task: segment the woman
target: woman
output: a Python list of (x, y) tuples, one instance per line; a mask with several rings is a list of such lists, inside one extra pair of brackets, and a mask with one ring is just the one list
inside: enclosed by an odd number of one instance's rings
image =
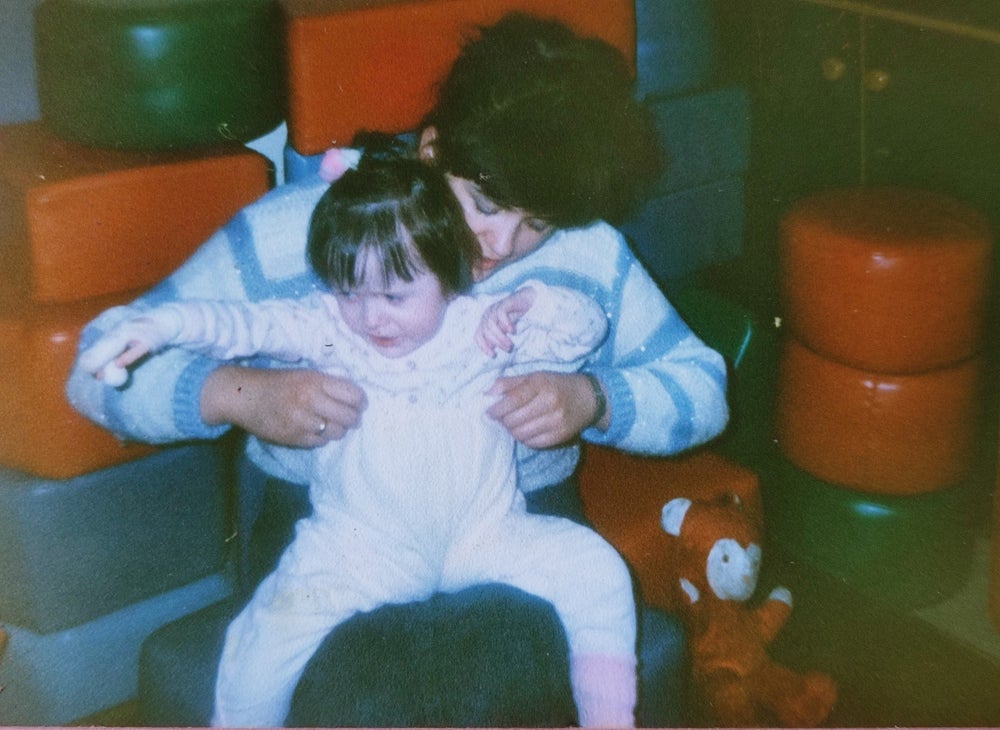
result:
[[(636, 452), (665, 455), (691, 448), (716, 436), (726, 424), (725, 366), (720, 356), (698, 340), (676, 314), (611, 225), (625, 217), (661, 172), (660, 156), (650, 115), (631, 96), (631, 75), (622, 55), (604, 42), (580, 38), (558, 23), (512, 14), (482, 32), (466, 45), (439, 89), (437, 102), (420, 129), (415, 154), (444, 171), (483, 253), (475, 269), (475, 293), (508, 292), (529, 278), (576, 288), (600, 302), (609, 319), (609, 337), (580, 374), (540, 372), (498, 380), (491, 414), (518, 440), (518, 482), (533, 510), (581, 517), (572, 477), (579, 456), (578, 437)], [(252, 434), (246, 449), (250, 462), (267, 475), (300, 485), (305, 481), (304, 450), (338, 438), (364, 418), (365, 395), (353, 382), (312, 371), (231, 367), (175, 349), (139, 370), (131, 383), (109, 396), (88, 374), (75, 369), (67, 388), (70, 400), (83, 414), (124, 437), (157, 443), (219, 436), (235, 424)], [(253, 299), (303, 295), (321, 284), (308, 272), (304, 251), (309, 217), (326, 184), (314, 179), (276, 189), (234, 217), (180, 269), (133, 305), (133, 310), (179, 298)], [(111, 315), (96, 319), (80, 337), (85, 347), (114, 322)], [(455, 718), (454, 724), (476, 724), (475, 719)]]

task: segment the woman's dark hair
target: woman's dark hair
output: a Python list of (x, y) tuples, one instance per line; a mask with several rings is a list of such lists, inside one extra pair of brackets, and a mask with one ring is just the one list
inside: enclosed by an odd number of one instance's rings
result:
[(414, 159), (404, 159), (393, 150), (368, 147), (365, 151), (356, 169), (349, 169), (324, 192), (313, 211), (308, 231), (307, 252), (310, 264), (317, 275), (334, 289), (352, 289), (359, 283), (360, 263), (369, 252), (375, 254), (382, 263), (382, 273), (386, 282), (394, 278), (411, 281), (415, 272), (428, 271), (438, 278), (445, 294), (465, 292), (472, 284), (471, 266), (479, 254), (478, 245), (449, 186), (440, 172)]
[(438, 131), (434, 156), (442, 170), (476, 183), (487, 197), (500, 206), (521, 209), (559, 227), (581, 226), (602, 218), (616, 224), (628, 215), (663, 171), (662, 154), (650, 112), (632, 96), (633, 80), (628, 62), (616, 48), (601, 40), (581, 37), (560, 23), (513, 12), (493, 25), (480, 28), (478, 36), (466, 43), (446, 78), (439, 84), (436, 104), (422, 122)]

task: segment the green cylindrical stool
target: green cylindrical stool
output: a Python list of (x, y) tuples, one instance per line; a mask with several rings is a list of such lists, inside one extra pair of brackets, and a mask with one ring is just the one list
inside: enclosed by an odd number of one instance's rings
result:
[(280, 125), (285, 115), (284, 33), (282, 13), (276, 0), (42, 0), (35, 12), (35, 39), (38, 95), (42, 120), (57, 134), (69, 140), (98, 147), (159, 150), (212, 145), (225, 140), (249, 141)]

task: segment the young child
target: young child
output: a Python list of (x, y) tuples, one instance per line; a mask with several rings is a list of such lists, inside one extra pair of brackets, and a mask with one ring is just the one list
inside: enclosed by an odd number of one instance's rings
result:
[(494, 398), (486, 392), (498, 376), (540, 369), (573, 372), (606, 335), (606, 315), (594, 301), (576, 292), (531, 281), (508, 295), (475, 298), (463, 295), (479, 250), (444, 176), (416, 160), (364, 158), (336, 179), (317, 204), (309, 227), (308, 254), (313, 270), (331, 289), (302, 300), (273, 300), (260, 303), (201, 301), (165, 304), (121, 323), (81, 355), (81, 366), (112, 384), (121, 382), (121, 369), (162, 347), (179, 346), (225, 360), (264, 355), (287, 362), (300, 362), (355, 379), (369, 399), (361, 424), (344, 438), (309, 451), (312, 515), (298, 522), (293, 542), (228, 629), (217, 677), (213, 725), (282, 725), (302, 669), (330, 630), (356, 613), (491, 581), (509, 584), (551, 601), (564, 625), (570, 650), (571, 684), (581, 726), (632, 726), (636, 698), (635, 611), (630, 575), (618, 554), (593, 531), (564, 518), (528, 514), (517, 486), (513, 438), (504, 427), (484, 414)]

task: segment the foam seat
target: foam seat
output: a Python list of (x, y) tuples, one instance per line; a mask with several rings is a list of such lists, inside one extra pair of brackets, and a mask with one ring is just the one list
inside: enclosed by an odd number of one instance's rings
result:
[(966, 583), (983, 502), (982, 484), (973, 479), (950, 488), (920, 495), (891, 496), (867, 494), (818, 479), (782, 459), (761, 479), (767, 540), (791, 560), (804, 563), (842, 580), (866, 595), (902, 609), (933, 604), (954, 594)]
[(915, 373), (949, 366), (978, 353), (982, 347), (990, 281), (991, 238), (985, 215), (962, 202), (935, 193), (891, 187), (837, 189), (813, 195), (792, 206), (782, 219), (780, 240), (781, 278), (785, 328), (817, 353), (856, 368), (885, 373)]
[(37, 633), (59, 632), (222, 570), (227, 554), (227, 498), (232, 450), (223, 444), (199, 444), (167, 448), (146, 458), (65, 480), (47, 479), (0, 467), (0, 614), (0, 624), (13, 624)]
[(45, 304), (11, 299), (6, 291), (0, 294), (0, 370), (5, 374), (0, 380), (0, 400), (4, 405), (4, 418), (0, 419), (0, 465), (46, 479), (66, 479), (149, 455), (155, 450), (150, 446), (122, 442), (75, 411), (64, 398), (64, 387), (76, 354), (79, 333), (87, 323), (105, 309), (124, 300), (122, 295), (62, 304)]
[(890, 495), (920, 494), (957, 485), (968, 475), (978, 451), (982, 408), (984, 357), (974, 357), (949, 367), (911, 375), (889, 375), (852, 368), (816, 354), (792, 337), (783, 341), (778, 368), (778, 388), (775, 406), (775, 435), (779, 449), (791, 463), (821, 479), (871, 493)]
[(579, 487), (585, 510), (596, 530), (618, 550), (632, 569), (646, 603), (670, 611), (677, 607), (674, 587), (665, 579), (672, 571), (672, 542), (659, 525), (662, 506), (673, 498), (709, 499), (726, 494), (734, 494), (740, 498), (748, 512), (760, 518), (763, 509), (756, 473), (721, 455), (705, 450), (677, 458), (648, 458), (587, 444), (579, 475)]
[(433, 86), (445, 75), (465, 36), (477, 26), (491, 23), (513, 9), (560, 19), (583, 34), (601, 37), (621, 49), (631, 61), (635, 54), (635, 18), (632, 0), (450, 0), (347, 2), (340, 0), (284, 0), (287, 27), (289, 143), (302, 155), (318, 154), (330, 147), (347, 144), (358, 130), (368, 129), (394, 133), (414, 130), (433, 102)]
[(100, 147), (128, 149), (175, 149), (216, 144), (232, 140), (247, 142), (278, 126), (284, 117), (285, 99), (280, 6), (271, 0), (42, 0), (35, 12), (35, 38), (38, 98), (42, 119), (58, 134), (70, 140)]
[(265, 157), (240, 145), (227, 144), (196, 152), (147, 153), (100, 150), (64, 141), (38, 122), (0, 127), (0, 208), (10, 212), (0, 232), (3, 285), (20, 296), (42, 302), (65, 302), (146, 288), (170, 273), (235, 212), (267, 191), (271, 183), (270, 163)]
[(0, 675), (4, 687), (0, 707), (0, 724), (7, 726), (61, 726), (79, 722), (86, 717), (129, 701), (136, 693), (140, 647), (147, 636), (161, 626), (223, 598), (232, 591), (228, 583), (221, 575), (214, 575), (133, 604), (85, 623), (52, 634), (41, 634), (8, 624), (9, 643), (0, 661)]

